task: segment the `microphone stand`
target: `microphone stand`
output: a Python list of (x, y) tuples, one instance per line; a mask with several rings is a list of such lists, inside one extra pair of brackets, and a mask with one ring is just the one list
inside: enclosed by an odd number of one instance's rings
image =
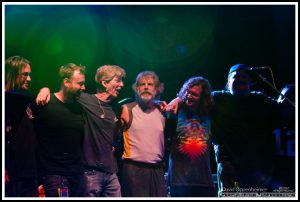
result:
[(278, 90), (277, 89), (274, 85), (270, 83), (267, 79), (260, 74), (256, 73), (261, 80), (266, 83), (273, 89), (279, 94), (277, 95), (280, 95), (284, 98), (294, 107), (295, 107), (295, 103), (293, 102), (288, 98), (284, 95)]

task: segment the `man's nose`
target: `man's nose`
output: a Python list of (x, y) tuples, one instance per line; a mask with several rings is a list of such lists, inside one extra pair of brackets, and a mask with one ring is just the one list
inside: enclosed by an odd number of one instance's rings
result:
[(31, 81), (31, 76), (29, 74), (26, 78), (27, 81)]

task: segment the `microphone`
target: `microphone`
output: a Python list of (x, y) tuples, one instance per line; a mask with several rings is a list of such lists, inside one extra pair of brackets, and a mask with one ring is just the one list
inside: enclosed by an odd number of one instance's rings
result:
[(248, 70), (252, 71), (253, 70), (261, 70), (271, 68), (268, 66), (263, 66), (259, 67), (248, 67)]

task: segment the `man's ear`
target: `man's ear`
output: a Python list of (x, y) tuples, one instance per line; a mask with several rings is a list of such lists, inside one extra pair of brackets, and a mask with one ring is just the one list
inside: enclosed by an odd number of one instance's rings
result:
[(70, 79), (66, 78), (64, 78), (63, 81), (64, 86), (68, 87), (70, 83)]
[(108, 82), (104, 80), (102, 80), (101, 83), (105, 88)]

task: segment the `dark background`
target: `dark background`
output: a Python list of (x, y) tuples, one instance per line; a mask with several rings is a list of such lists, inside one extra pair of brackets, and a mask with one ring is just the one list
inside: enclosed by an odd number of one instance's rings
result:
[[(175, 96), (184, 82), (190, 77), (199, 75), (208, 78), (214, 90), (224, 89), (229, 68), (236, 63), (242, 63), (252, 66), (271, 66), (272, 72), (267, 69), (257, 72), (272, 83), (272, 74), (278, 90), (286, 84), (296, 82), (295, 51), (295, 5), (150, 5), (44, 5), (5, 5), (5, 58), (15, 55), (20, 55), (30, 60), (33, 74), (32, 78), (35, 94), (42, 86), (49, 86), (53, 92), (57, 90), (56, 77), (59, 67), (70, 62), (87, 66), (87, 92), (94, 93), (95, 89), (94, 76), (97, 68), (105, 64), (111, 64), (118, 65), (126, 70), (125, 86), (119, 96), (119, 100), (132, 95), (131, 86), (139, 72), (146, 70), (155, 71), (165, 85), (165, 91), (161, 99), (169, 101)], [(262, 91), (276, 98), (277, 93), (254, 77), (253, 89)]]

